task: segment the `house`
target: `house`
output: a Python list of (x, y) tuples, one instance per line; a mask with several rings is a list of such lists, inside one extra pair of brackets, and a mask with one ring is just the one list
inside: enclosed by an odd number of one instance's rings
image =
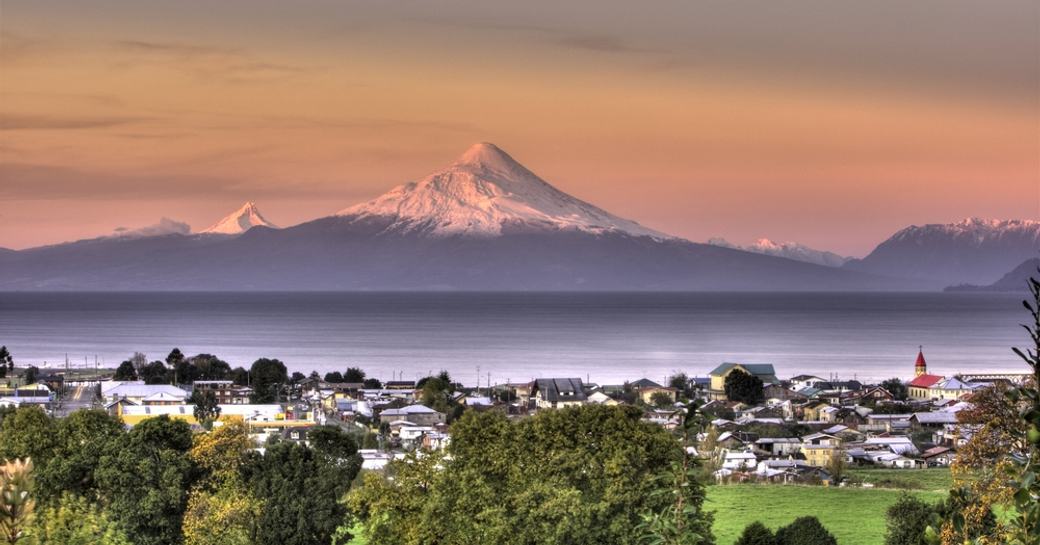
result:
[(400, 380), (398, 381), (388, 381), (383, 385), (384, 389), (391, 390), (412, 390), (416, 389), (416, 381), (408, 381)]
[(826, 380), (820, 377), (812, 375), (802, 374), (791, 378), (789, 381), (789, 389), (796, 392), (805, 388), (813, 386), (818, 383), (826, 382)]
[(774, 368), (772, 364), (723, 363), (714, 369), (709, 373), (710, 381), (710, 385), (707, 394), (709, 399), (716, 400), (723, 400), (727, 399), (725, 392), (725, 381), (728, 376), (737, 369), (758, 378), (763, 382), (764, 387), (770, 385), (779, 385), (780, 383), (776, 376)]
[(941, 380), (930, 387), (928, 392), (930, 399), (943, 400), (959, 400), (968, 395), (981, 388), (989, 386), (983, 383), (967, 382), (958, 377), (952, 377)]
[(864, 401), (874, 401), (875, 403), (878, 401), (891, 401), (895, 399), (891, 392), (884, 388), (879, 386), (875, 386), (861, 391), (857, 397), (857, 399)]
[(445, 414), (425, 406), (416, 404), (418, 405), (410, 405), (396, 409), (387, 409), (382, 411), (379, 415), (379, 423), (389, 423), (398, 420), (403, 420), (421, 426), (429, 426), (445, 422)]
[[(268, 405), (219, 405), (220, 413), (217, 423), (235, 420), (243, 421), (252, 428), (280, 428), (312, 425), (312, 421), (306, 420), (287, 419), (282, 406), (274, 404)], [(182, 420), (193, 425), (198, 424), (194, 416), (194, 405), (189, 404), (171, 405), (133, 405), (126, 398), (110, 402), (110, 411), (115, 408), (126, 425), (133, 426), (148, 418), (165, 415), (172, 419)]]
[(804, 420), (811, 421), (824, 422), (822, 412), (824, 409), (833, 408), (828, 404), (821, 401), (811, 401), (802, 406), (802, 417)]
[(583, 405), (588, 401), (580, 378), (550, 378), (548, 379), (538, 379), (534, 381), (532, 396), (535, 406), (540, 409), (553, 408), (551, 409)]
[(868, 450), (874, 450), (885, 449), (895, 454), (910, 456), (916, 456), (919, 452), (917, 448), (910, 438), (902, 436), (896, 436), (892, 437), (871, 437), (866, 439), (861, 445)]
[(630, 385), (637, 394), (640, 400), (645, 404), (652, 405), (654, 395), (658, 393), (662, 393), (668, 396), (673, 404), (678, 398), (678, 392), (675, 388), (665, 387), (648, 379), (644, 378), (634, 382)]
[(923, 461), (930, 467), (947, 467), (952, 463), (955, 457), (954, 451), (950, 448), (942, 446), (937, 446), (927, 450), (920, 455)]
[(918, 412), (911, 415), (910, 420), (912, 427), (919, 429), (939, 429), (946, 425), (957, 423), (957, 413), (954, 411), (935, 411), (933, 412)]
[(836, 446), (829, 444), (819, 444), (803, 443), (801, 451), (805, 458), (806, 463), (815, 467), (827, 467), (830, 463), (837, 450)]
[(193, 382), (192, 387), (193, 392), (211, 392), (216, 397), (218, 404), (248, 404), (250, 395), (253, 393), (251, 388), (235, 385), (233, 381), (229, 380), (201, 380)]
[(619, 402), (601, 391), (597, 391), (587, 396), (587, 402), (591, 404), (596, 404), (612, 406), (620, 404)]
[(141, 404), (146, 406), (163, 405), (177, 405), (184, 404), (185, 398), (164, 391), (160, 391), (143, 398)]
[(186, 391), (175, 386), (158, 384), (156, 385), (147, 385), (139, 381), (110, 384), (107, 388), (103, 387), (102, 392), (102, 396), (105, 400), (112, 401), (119, 399), (127, 399), (132, 401), (138, 405), (143, 405), (145, 399), (159, 394), (165, 394), (169, 397), (179, 398), (183, 404), (188, 399), (189, 395)]
[(766, 453), (771, 456), (780, 457), (786, 457), (795, 455), (801, 451), (802, 441), (797, 438), (759, 438), (754, 444), (756, 449)]
[(723, 459), (721, 467), (732, 471), (746, 471), (754, 469), (757, 465), (757, 457), (751, 452), (726, 450), (723, 455)]

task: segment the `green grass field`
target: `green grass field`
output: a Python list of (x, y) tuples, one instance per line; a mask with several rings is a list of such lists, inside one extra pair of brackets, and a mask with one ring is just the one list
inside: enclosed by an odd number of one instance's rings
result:
[(916, 470), (894, 469), (850, 469), (849, 474), (852, 478), (884, 488), (914, 489), (921, 490), (950, 490), (953, 485), (951, 473), (949, 468), (932, 468)]
[[(714, 531), (718, 545), (733, 545), (746, 525), (757, 520), (774, 529), (781, 527), (801, 516), (816, 516), (837, 538), (839, 545), (883, 545), (886, 528), (885, 510), (897, 500), (902, 491), (886, 489), (842, 488), (827, 488), (816, 486), (772, 485), (747, 485), (711, 486), (708, 490), (708, 509), (715, 511)], [(911, 491), (925, 501), (934, 502), (946, 497), (945, 491)]]

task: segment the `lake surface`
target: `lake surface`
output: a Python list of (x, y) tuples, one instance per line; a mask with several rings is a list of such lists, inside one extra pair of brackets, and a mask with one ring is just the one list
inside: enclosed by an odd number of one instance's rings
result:
[(677, 369), (701, 377), (723, 361), (774, 363), (781, 378), (803, 373), (875, 380), (896, 376), (911, 378), (918, 345), (923, 345), (931, 373), (1025, 370), (1009, 349), (1029, 340), (1017, 325), (1029, 318), (1019, 302), (1022, 296), (1006, 294), (880, 293), (593, 293), (0, 293), (0, 343), (8, 346), (18, 363), (62, 365), (67, 354), (73, 365), (93, 367), (95, 354), (103, 366), (113, 367), (137, 350), (160, 360), (176, 345), (186, 354), (213, 353), (235, 366), (246, 366), (259, 357), (280, 358), (293, 371), (324, 372), (358, 366), (384, 381), (397, 376), (410, 380), (444, 368), (468, 386), (481, 382), (526, 381), (536, 377), (575, 376), (607, 384), (646, 377), (660, 381)]

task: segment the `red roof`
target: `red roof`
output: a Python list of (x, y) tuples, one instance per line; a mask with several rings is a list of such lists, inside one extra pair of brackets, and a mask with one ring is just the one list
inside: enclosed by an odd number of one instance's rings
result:
[(909, 383), (909, 387), (929, 388), (945, 378), (942, 376), (928, 374), (924, 374), (917, 377)]
[(915, 367), (921, 367), (926, 366), (926, 362), (924, 357), (923, 355), (923, 351), (919, 351), (919, 353), (916, 360)]

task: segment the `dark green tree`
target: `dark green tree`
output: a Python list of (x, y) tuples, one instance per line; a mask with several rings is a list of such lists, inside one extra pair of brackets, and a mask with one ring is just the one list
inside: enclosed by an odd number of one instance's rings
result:
[(340, 501), (360, 468), (360, 462), (355, 455), (340, 465), (332, 465), (333, 455), (292, 442), (282, 441), (269, 446), (263, 455), (253, 454), (245, 469), (246, 481), (255, 497), (264, 499), (266, 507), (262, 510), (257, 525), (254, 543), (258, 545), (310, 545), (330, 542), (331, 537), (346, 515), (345, 507)]
[(743, 532), (734, 545), (776, 545), (777, 541), (773, 531), (760, 522), (756, 521), (746, 526)]
[(363, 381), (364, 388), (369, 389), (381, 389), (383, 385), (381, 381), (375, 378), (368, 378)]
[(230, 365), (226, 362), (211, 354), (198, 354), (188, 360), (194, 369), (194, 376), (193, 380), (226, 380), (230, 378), (232, 373)]
[(651, 394), (651, 405), (657, 408), (662, 408), (673, 407), (675, 403), (672, 396), (668, 393), (663, 391), (659, 391)]
[(335, 383), (340, 383), (344, 382), (344, 378), (342, 374), (338, 371), (333, 371), (335, 372), (326, 373), (324, 377), (324, 382)]
[(763, 383), (761, 379), (739, 369), (735, 369), (726, 376), (724, 386), (726, 395), (729, 400), (742, 402), (751, 405), (756, 405), (764, 400), (764, 396)]
[(280, 360), (274, 359), (262, 358), (255, 361), (251, 367), (249, 373), (250, 384), (253, 390), (251, 401), (255, 403), (273, 403), (277, 401), (282, 388), (287, 382), (288, 378), (286, 366)]
[(895, 400), (900, 401), (905, 401), (908, 397), (909, 391), (907, 386), (903, 381), (898, 378), (891, 378), (882, 382), (880, 386), (892, 394)]
[(294, 371), (290, 377), (290, 382), (294, 384), (299, 384), (307, 378), (304, 374), (298, 371)]
[(366, 373), (359, 368), (355, 367), (349, 367), (343, 375), (343, 381), (350, 383), (361, 383), (365, 382), (366, 378)]
[(185, 361), (185, 357), (179, 348), (174, 347), (165, 359), (165, 363), (172, 368), (176, 366), (179, 363)]
[(101, 500), (135, 545), (166, 545), (180, 543), (182, 535), (182, 522), (194, 467), (188, 455), (192, 445), (192, 433), (188, 423), (163, 416), (143, 420), (127, 433), (124, 440), (115, 442), (107, 453), (100, 458), (95, 474)]
[(668, 386), (676, 389), (683, 398), (689, 398), (691, 393), (691, 382), (687, 374), (683, 372), (678, 372), (669, 377)]
[(163, 362), (158, 360), (150, 363), (141, 368), (139, 375), (141, 380), (150, 385), (159, 384), (166, 384), (170, 383), (171, 378), (169, 370)]
[(836, 539), (820, 522), (816, 517), (807, 516), (798, 518), (790, 524), (779, 529), (776, 534), (777, 545), (837, 545)]
[(121, 363), (116, 370), (113, 379), (117, 381), (134, 381), (138, 379), (134, 364), (129, 359)]
[(194, 390), (189, 401), (194, 405), (193, 410), (193, 414), (197, 422), (206, 429), (210, 429), (214, 421), (219, 418), (221, 411), (216, 395), (211, 391), (206, 391)]
[(13, 371), (14, 365), (13, 358), (6, 346), (0, 346), (0, 378), (4, 378), (9, 371)]
[(242, 367), (237, 367), (230, 371), (229, 376), (235, 385), (242, 386), (248, 386), (250, 381), (249, 378), (249, 372)]
[(27, 384), (35, 384), (39, 377), (39, 369), (35, 366), (30, 365), (25, 371), (24, 378), (24, 382)]
[(37, 490), (41, 499), (47, 502), (56, 501), (66, 492), (93, 499), (97, 497), (97, 486), (94, 473), (101, 459), (114, 443), (118, 443), (125, 435), (124, 427), (118, 419), (101, 410), (77, 410), (65, 418), (54, 420), (54, 455), (47, 461), (37, 466)]
[(916, 497), (904, 492), (896, 502), (886, 510), (887, 526), (887, 531), (885, 539), (885, 545), (930, 545), (925, 534), (929, 526), (938, 527), (939, 517), (936, 507), (921, 500)]

